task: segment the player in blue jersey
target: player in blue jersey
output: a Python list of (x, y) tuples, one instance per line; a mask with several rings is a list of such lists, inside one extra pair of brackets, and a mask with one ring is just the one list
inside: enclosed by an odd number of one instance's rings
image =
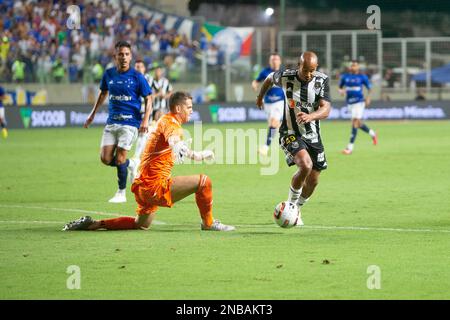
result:
[(2, 129), (2, 137), (6, 139), (8, 135), (8, 132), (6, 126), (5, 109), (3, 103), (4, 98), (5, 100), (5, 91), (1, 85), (0, 87), (0, 125)]
[[(276, 131), (280, 126), (283, 115), (284, 103), (284, 98), (285, 96), (282, 88), (274, 86), (268, 90), (264, 97), (264, 109), (268, 118), (268, 133), (266, 143), (259, 150), (260, 154), (267, 155), (271, 142), (276, 133)], [(280, 70), (281, 66), (281, 56), (277, 53), (272, 53), (269, 58), (269, 67), (262, 70), (258, 76), (252, 83), (252, 87), (256, 93), (259, 86), (267, 77), (270, 73)]]
[[(358, 128), (369, 134), (372, 138), (374, 146), (377, 144), (377, 135), (375, 131), (371, 129), (365, 124), (362, 121), (364, 109), (370, 105), (371, 84), (366, 74), (360, 74), (358, 61), (353, 60), (350, 67), (350, 73), (343, 75), (340, 80), (339, 87), (339, 91), (342, 95), (346, 94), (346, 102), (351, 113), (352, 123), (352, 128), (350, 141), (346, 148), (341, 153), (348, 155), (352, 154), (357, 133)], [(363, 87), (366, 86), (368, 93), (365, 99), (364, 96)]]
[[(94, 106), (84, 125), (86, 129), (92, 122), (98, 109), (107, 97), (109, 98), (109, 114), (103, 134), (101, 145), (101, 161), (106, 165), (112, 166), (117, 168), (118, 183), (119, 187), (114, 197), (108, 201), (112, 203), (117, 203), (126, 202), (126, 186), (128, 170), (133, 171), (136, 164), (131, 160), (127, 158), (127, 154), (138, 134), (138, 131), (143, 133), (148, 131), (148, 122), (152, 107), (151, 89), (143, 75), (130, 66), (132, 58), (131, 48), (130, 44), (124, 41), (118, 41), (115, 46), (115, 51), (114, 58), (116, 63), (116, 67), (107, 69), (103, 75), (100, 86), (100, 93)], [(141, 104), (140, 97), (145, 98), (145, 113), (142, 120), (141, 111)]]

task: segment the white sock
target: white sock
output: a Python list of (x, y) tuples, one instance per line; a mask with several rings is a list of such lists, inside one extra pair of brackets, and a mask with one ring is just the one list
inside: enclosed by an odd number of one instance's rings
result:
[(369, 134), (371, 137), (375, 137), (375, 135), (376, 135), (374, 130), (370, 129)]
[(298, 200), (301, 194), (302, 190), (302, 188), (298, 189), (295, 189), (291, 186), (289, 190), (288, 201), (292, 203), (296, 203)]
[(297, 202), (297, 205), (300, 206), (304, 205), (309, 199), (310, 198), (305, 198), (301, 196), (300, 196)]
[(147, 134), (139, 134), (137, 139), (136, 141), (136, 145), (135, 152), (133, 156), (133, 158), (135, 158), (139, 159), (146, 144), (146, 143), (148, 136)]
[(353, 143), (349, 143), (347, 146), (347, 150), (353, 151), (353, 148), (354, 144)]
[(117, 193), (122, 194), (126, 194), (126, 189), (118, 189)]

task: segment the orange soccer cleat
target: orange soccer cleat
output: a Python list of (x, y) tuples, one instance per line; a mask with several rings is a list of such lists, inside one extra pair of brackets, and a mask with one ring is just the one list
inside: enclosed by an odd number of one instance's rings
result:
[(373, 145), (377, 145), (378, 143), (378, 139), (376, 131), (373, 137), (372, 136)]

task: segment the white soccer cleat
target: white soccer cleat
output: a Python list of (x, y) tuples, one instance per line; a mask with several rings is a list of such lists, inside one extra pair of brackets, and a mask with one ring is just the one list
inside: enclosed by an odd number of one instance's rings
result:
[(121, 190), (119, 189), (116, 193), (113, 198), (112, 198), (107, 202), (112, 203), (123, 203), (127, 202), (126, 197), (126, 190)]
[(202, 222), (201, 226), (201, 230), (210, 231), (232, 231), (236, 229), (234, 226), (226, 225), (219, 222), (221, 221), (217, 220), (214, 220), (212, 225), (209, 227), (204, 226)]
[(269, 147), (270, 146), (264, 145), (260, 147), (258, 151), (261, 155), (266, 156), (268, 155)]
[(138, 170), (140, 162), (140, 160), (135, 158), (131, 158), (133, 159), (129, 159), (128, 172), (128, 176), (130, 183), (131, 185), (138, 174)]

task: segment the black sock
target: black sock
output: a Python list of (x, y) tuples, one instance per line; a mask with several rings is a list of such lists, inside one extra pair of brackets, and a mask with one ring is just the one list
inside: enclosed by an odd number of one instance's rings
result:
[(360, 127), (360, 129), (367, 133), (371, 132), (370, 131), (370, 129), (366, 124), (362, 124)]
[(266, 145), (269, 146), (270, 146), (272, 139), (275, 135), (276, 133), (276, 128), (274, 127), (269, 127), (267, 136)]
[(127, 159), (125, 163), (118, 165), (117, 166), (117, 172), (119, 189), (122, 190), (126, 188), (127, 176), (127, 168), (129, 164), (129, 160)]
[(357, 128), (353, 127), (352, 128), (350, 142), (352, 144), (353, 144), (356, 138), (357, 134)]

